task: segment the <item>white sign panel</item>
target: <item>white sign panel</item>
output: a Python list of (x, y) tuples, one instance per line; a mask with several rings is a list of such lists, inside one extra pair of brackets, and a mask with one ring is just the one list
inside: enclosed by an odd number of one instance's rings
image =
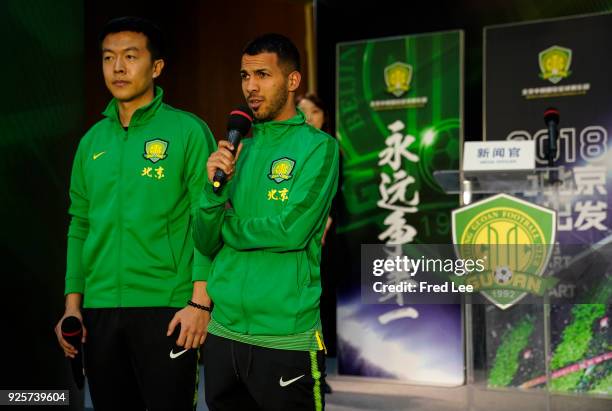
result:
[(466, 142), (464, 146), (463, 165), (463, 171), (500, 171), (531, 170), (535, 168), (535, 141), (487, 141), (485, 142)]

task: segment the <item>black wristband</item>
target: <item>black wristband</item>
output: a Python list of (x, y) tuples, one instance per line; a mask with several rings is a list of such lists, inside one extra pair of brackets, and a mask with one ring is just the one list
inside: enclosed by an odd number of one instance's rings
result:
[(208, 312), (212, 312), (212, 311), (211, 307), (197, 304), (198, 303), (194, 303), (192, 300), (188, 300), (187, 303), (190, 306), (203, 310)]

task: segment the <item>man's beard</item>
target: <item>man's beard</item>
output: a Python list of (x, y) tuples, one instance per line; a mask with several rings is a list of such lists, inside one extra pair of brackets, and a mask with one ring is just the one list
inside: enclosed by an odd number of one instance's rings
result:
[(284, 108), (287, 102), (288, 98), (288, 88), (287, 84), (283, 84), (281, 88), (278, 89), (276, 94), (272, 98), (270, 101), (270, 107), (267, 113), (261, 113), (261, 116), (257, 115), (260, 113), (255, 112), (255, 116), (259, 121), (264, 122), (271, 121), (278, 116), (278, 115)]

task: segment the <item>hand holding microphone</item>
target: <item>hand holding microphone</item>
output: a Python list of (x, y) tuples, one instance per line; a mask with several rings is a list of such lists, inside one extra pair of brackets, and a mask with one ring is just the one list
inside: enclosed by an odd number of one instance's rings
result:
[(251, 110), (247, 107), (241, 106), (231, 112), (228, 121), (227, 130), (227, 140), (220, 141), (217, 152), (212, 153), (207, 162), (207, 171), (209, 180), (213, 185), (213, 192), (218, 194), (227, 180), (228, 182), (233, 176), (236, 162), (241, 150), (240, 140), (247, 134), (251, 127), (253, 116)]
[(73, 375), (77, 388), (82, 389), (84, 385), (84, 377), (82, 353), (82, 347), (84, 332), (84, 328), (82, 325), (81, 319), (74, 316), (65, 316), (60, 322), (56, 328), (56, 333), (58, 333), (58, 339), (62, 348), (64, 349), (66, 356), (71, 358), (71, 366)]

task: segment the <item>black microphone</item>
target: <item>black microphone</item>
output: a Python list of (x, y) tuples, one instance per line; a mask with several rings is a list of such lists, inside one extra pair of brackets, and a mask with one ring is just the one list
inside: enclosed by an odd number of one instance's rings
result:
[[(227, 140), (235, 147), (231, 154), (235, 154), (241, 140), (250, 130), (253, 119), (252, 111), (246, 106), (240, 106), (230, 112), (227, 125)], [(217, 169), (213, 178), (213, 192), (218, 194), (224, 184), (226, 179), (226, 175), (224, 171), (220, 169)]]
[(73, 377), (77, 388), (81, 390), (84, 386), (84, 373), (82, 355), (82, 340), (83, 330), (81, 322), (77, 317), (69, 316), (62, 321), (61, 328), (62, 337), (78, 351), (74, 358), (70, 359)]
[(553, 167), (554, 163), (554, 159), (557, 153), (557, 143), (559, 131), (558, 127), (559, 125), (560, 116), (559, 111), (555, 108), (552, 107), (545, 110), (544, 116), (544, 120), (546, 125), (548, 129), (548, 150), (547, 154), (548, 160), (548, 166)]

